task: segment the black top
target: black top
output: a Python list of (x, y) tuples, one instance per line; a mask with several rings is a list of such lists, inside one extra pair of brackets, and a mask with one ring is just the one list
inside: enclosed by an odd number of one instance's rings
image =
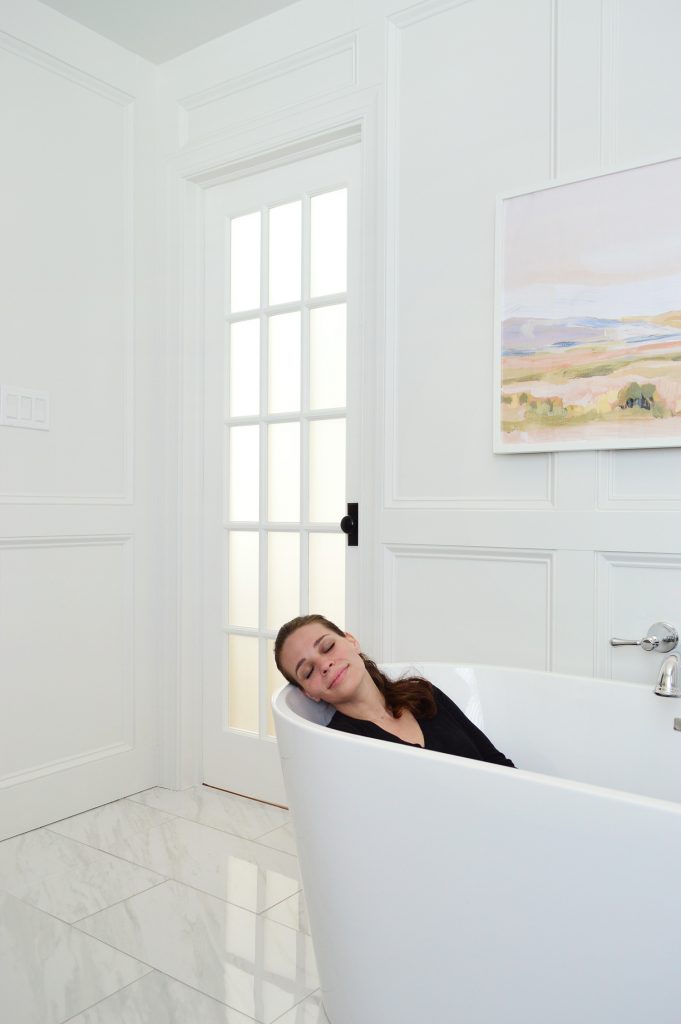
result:
[[(423, 734), (426, 749), (512, 767), (514, 763), (497, 750), (481, 730), (474, 725), (453, 701), (433, 685), (433, 691), (437, 704), (437, 712), (433, 718), (417, 718)], [(328, 724), (329, 728), (357, 735), (374, 738), (420, 748), (420, 744), (412, 744), (385, 730), (370, 721), (351, 718), (337, 709)]]

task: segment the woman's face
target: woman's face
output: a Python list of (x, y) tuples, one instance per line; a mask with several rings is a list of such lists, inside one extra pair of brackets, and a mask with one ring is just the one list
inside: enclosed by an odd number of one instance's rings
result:
[(359, 652), (359, 643), (351, 634), (338, 635), (320, 623), (312, 622), (301, 627), (289, 636), (283, 645), (280, 658), (282, 666), (288, 674), (298, 682), (307, 696), (316, 701), (323, 700), (331, 704), (339, 704), (352, 697), (367, 671)]

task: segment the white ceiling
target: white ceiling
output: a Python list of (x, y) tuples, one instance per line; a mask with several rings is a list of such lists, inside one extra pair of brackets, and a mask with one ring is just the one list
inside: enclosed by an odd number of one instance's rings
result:
[(40, 0), (46, 5), (152, 62), (160, 64), (215, 38), (257, 20), (291, 4), (297, 0)]

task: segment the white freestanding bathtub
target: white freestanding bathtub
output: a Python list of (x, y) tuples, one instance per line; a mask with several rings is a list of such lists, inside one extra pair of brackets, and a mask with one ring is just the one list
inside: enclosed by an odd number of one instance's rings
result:
[[(424, 663), (415, 669), (451, 696), (520, 770), (353, 736), (324, 728), (332, 709), (310, 701), (294, 686), (284, 687), (274, 698), (274, 712), (285, 781), (299, 848), (300, 866), (326, 1011), (332, 1024), (576, 1024), (679, 1024), (681, 1010), (681, 733), (673, 728), (681, 703), (634, 684), (516, 669)], [(387, 665), (382, 668), (394, 679), (413, 666)]]

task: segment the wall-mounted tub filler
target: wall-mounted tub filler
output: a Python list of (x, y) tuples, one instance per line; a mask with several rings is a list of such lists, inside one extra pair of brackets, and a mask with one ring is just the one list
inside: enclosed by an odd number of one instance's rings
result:
[(658, 695), (672, 697), (681, 697), (681, 680), (679, 676), (679, 658), (677, 654), (670, 654), (665, 660), (661, 667), (655, 692)]
[[(674, 650), (677, 646), (679, 638), (677, 629), (673, 626), (666, 622), (657, 622), (649, 627), (648, 634), (640, 640), (635, 641), (611, 638), (610, 643), (612, 647), (627, 646), (639, 646), (646, 651), (657, 651), (661, 653), (667, 653)], [(679, 670), (679, 656), (675, 653), (668, 656), (662, 664), (654, 691), (656, 695), (671, 697), (681, 697), (681, 682)]]

